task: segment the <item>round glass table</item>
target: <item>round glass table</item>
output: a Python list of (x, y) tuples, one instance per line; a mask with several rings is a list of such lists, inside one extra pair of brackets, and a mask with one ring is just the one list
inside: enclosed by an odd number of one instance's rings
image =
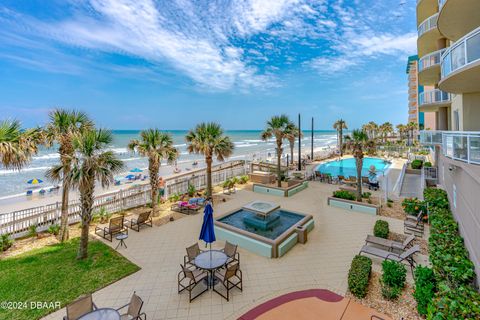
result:
[(119, 241), (115, 249), (116, 250), (120, 247), (124, 246), (126, 249), (127, 247), (126, 243), (125, 245), (125, 241), (128, 237), (128, 234), (126, 233), (118, 233), (115, 238)]
[(225, 265), (228, 259), (227, 255), (223, 252), (219, 250), (209, 250), (201, 253), (194, 259), (194, 263), (197, 268), (205, 270), (209, 272), (209, 275), (207, 284), (209, 287), (213, 287), (214, 283), (213, 271)]
[(120, 315), (118, 311), (114, 309), (110, 308), (102, 308), (91, 311), (77, 319), (79, 320), (120, 320)]

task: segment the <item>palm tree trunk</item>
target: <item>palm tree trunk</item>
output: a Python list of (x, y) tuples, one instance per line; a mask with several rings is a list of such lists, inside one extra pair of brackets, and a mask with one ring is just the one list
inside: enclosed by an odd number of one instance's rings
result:
[(210, 197), (211, 197), (213, 192), (212, 191), (212, 158), (211, 156), (207, 156), (206, 159), (206, 163), (207, 167), (206, 171), (207, 175), (207, 196)]
[(290, 143), (290, 153), (291, 163), (293, 163), (294, 157), (294, 142), (292, 141), (288, 142)]
[(339, 146), (340, 156), (343, 157), (343, 131), (341, 127), (338, 133), (339, 137), (338, 136)]
[[(65, 179), (63, 180), (62, 191), (61, 217), (60, 230), (59, 232), (58, 239), (60, 242), (64, 242), (69, 239), (68, 220), (68, 215), (69, 193), (69, 186)], [(65, 176), (69, 174), (64, 172), (64, 176)]]
[(85, 190), (80, 190), (81, 196), (80, 195), (81, 209), (81, 234), (80, 245), (77, 257), (78, 260), (86, 259), (88, 255), (89, 226), (91, 220), (91, 216), (94, 199), (93, 195), (94, 191), (94, 180), (92, 177), (91, 181)]
[(280, 187), (281, 187), (281, 162), (280, 164), (281, 159), (282, 147), (282, 143), (278, 141), (277, 142), (277, 186)]
[(358, 157), (355, 157), (356, 162), (357, 176), (357, 201), (361, 202), (362, 200), (362, 174), (363, 158), (356, 156)]
[(149, 172), (150, 176), (151, 196), (151, 202), (152, 216), (156, 217), (158, 215), (156, 209), (157, 205), (158, 183), (158, 175), (159, 167), (156, 163), (152, 163), (155, 161), (153, 160), (149, 160)]

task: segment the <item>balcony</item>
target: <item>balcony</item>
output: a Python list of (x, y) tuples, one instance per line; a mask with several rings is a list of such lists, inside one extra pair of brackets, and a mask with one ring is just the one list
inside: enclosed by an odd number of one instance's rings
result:
[(418, 75), (420, 85), (434, 85), (438, 83), (440, 79), (440, 72), (441, 58), (442, 54), (446, 51), (446, 49), (443, 49), (433, 52), (422, 57), (419, 61), (419, 73)]
[(456, 41), (479, 26), (480, 24), (480, 1), (476, 0), (439, 0), (439, 4), (440, 10), (438, 20), (438, 28), (443, 35), (452, 41)]
[(480, 132), (447, 131), (427, 131), (420, 131), (420, 143), (426, 145), (441, 145), (443, 155), (452, 159), (472, 164), (476, 164), (480, 165)]
[(417, 15), (417, 26), (426, 19), (434, 14), (438, 12), (438, 4), (437, 0), (417, 0), (417, 5), (416, 9)]
[(471, 32), (448, 48), (442, 56), (441, 60), (441, 80), (439, 83), (439, 89), (453, 93), (461, 93), (480, 92), (480, 27), (479, 27)]
[(448, 106), (451, 102), (450, 93), (442, 91), (438, 89), (433, 90), (425, 91), (419, 94), (419, 106), (422, 112), (431, 112), (436, 111), (440, 107)]
[(442, 36), (437, 27), (438, 12), (425, 20), (418, 26), (418, 38), (417, 42), (418, 54), (421, 58), (422, 57), (429, 53), (433, 52), (437, 50), (437, 41), (442, 38)]

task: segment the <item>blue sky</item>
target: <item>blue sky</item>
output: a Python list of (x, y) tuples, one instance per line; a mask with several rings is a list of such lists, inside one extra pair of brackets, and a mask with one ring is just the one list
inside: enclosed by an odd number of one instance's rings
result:
[(293, 117), (300, 112), (304, 118), (314, 117), (319, 127), (327, 130), (338, 117), (346, 119), (352, 129), (367, 121), (402, 123), (407, 121), (407, 88), (405, 70), (407, 57), (416, 52), (415, 0), (321, 0), (313, 1), (291, 0), (200, 1), (178, 0), (163, 1), (141, 0), (1, 0), (0, 7), (0, 99), (1, 118), (18, 118), (27, 126), (42, 124), (53, 107), (75, 108), (88, 112), (99, 125), (115, 129), (138, 129), (155, 126), (164, 129), (187, 129), (202, 121), (217, 121), (228, 129), (260, 129), (270, 115), (286, 113)]

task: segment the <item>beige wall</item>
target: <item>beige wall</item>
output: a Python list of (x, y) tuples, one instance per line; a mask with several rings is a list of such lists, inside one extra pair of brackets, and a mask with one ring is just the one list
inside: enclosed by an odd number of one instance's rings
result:
[(480, 131), (480, 93), (473, 93), (469, 94), (463, 94), (463, 131)]
[[(465, 240), (465, 244), (470, 254), (470, 258), (475, 265), (477, 277), (477, 284), (480, 285), (480, 196), (479, 192), (480, 188), (480, 165), (471, 165), (459, 161), (455, 161), (445, 157), (438, 152), (438, 158), (439, 182), (447, 192), (449, 197), (451, 208), (455, 218), (459, 222), (460, 231)], [(448, 170), (453, 164), (456, 168), (452, 171)]]
[(436, 130), (436, 119), (435, 112), (428, 112), (424, 113), (424, 125), (425, 129), (434, 130)]
[(441, 107), (436, 113), (436, 126), (437, 130), (448, 130), (450, 129), (449, 124), (449, 115), (448, 108), (446, 107)]

